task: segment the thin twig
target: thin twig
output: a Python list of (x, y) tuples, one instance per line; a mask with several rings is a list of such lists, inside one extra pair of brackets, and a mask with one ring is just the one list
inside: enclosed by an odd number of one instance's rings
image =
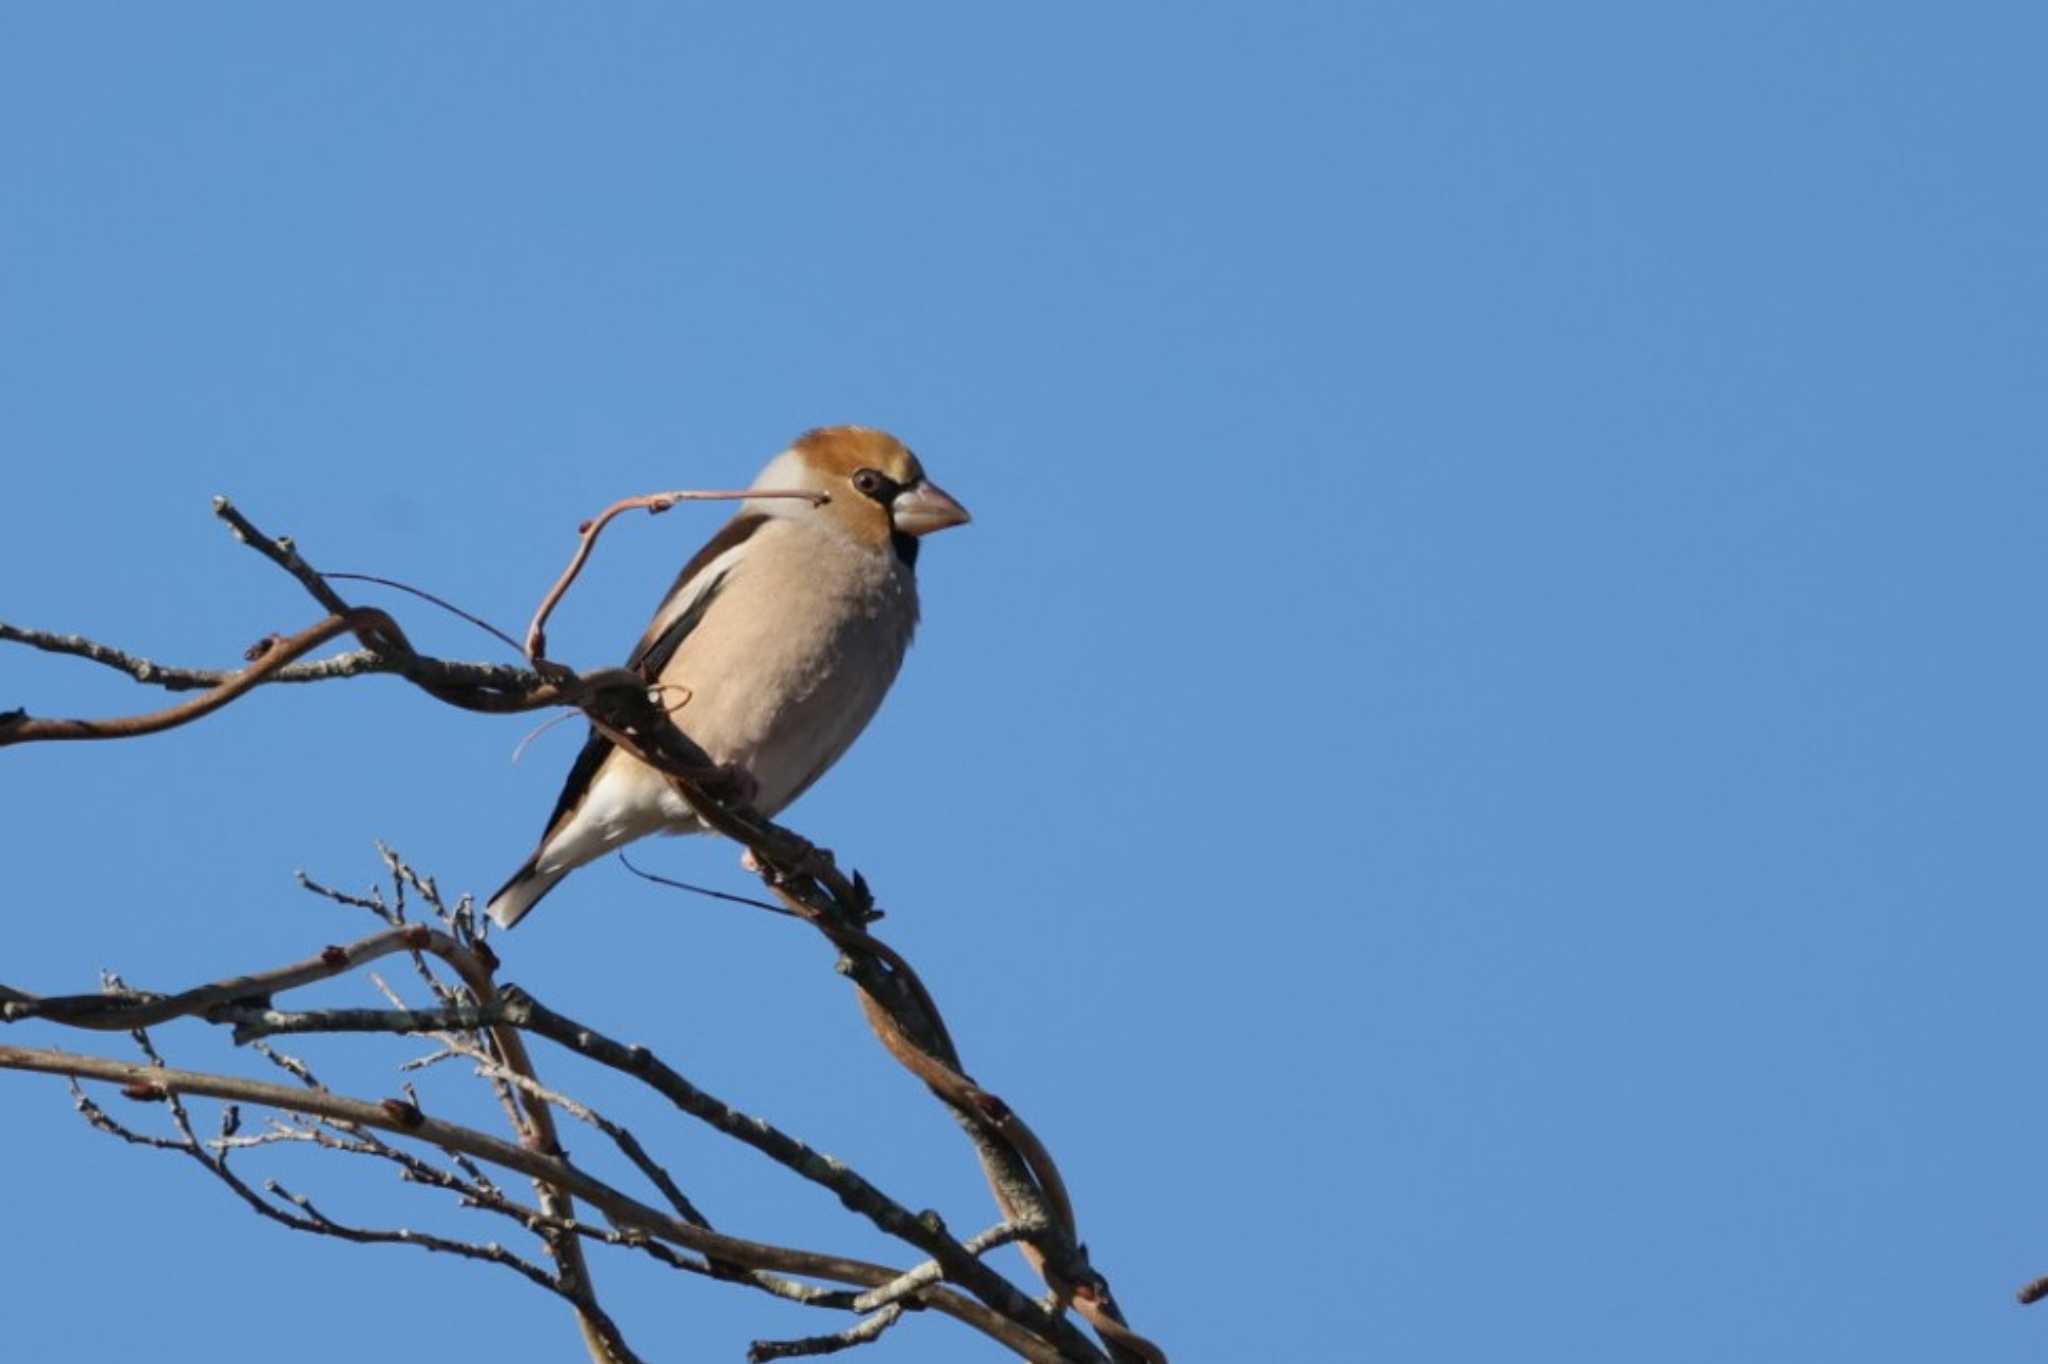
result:
[[(266, 676), (266, 684), (299, 684), (370, 675), (398, 675), (434, 688), (464, 687), (500, 695), (556, 689), (536, 673), (514, 665), (440, 660), (421, 655), (395, 659), (363, 648), (319, 659), (297, 661)], [(192, 668), (162, 663), (79, 635), (39, 630), (0, 621), (0, 642), (18, 643), (50, 653), (84, 659), (126, 674), (137, 682), (175, 692), (211, 689), (239, 675), (240, 669)]]
[(483, 630), (504, 643), (517, 653), (521, 647), (518, 641), (491, 623), (434, 594), (400, 581), (369, 574), (328, 570), (323, 576), (329, 579), (367, 582), (405, 592), (433, 604)]
[(450, 1043), (458, 1053), (470, 1058), (487, 1078), (500, 1079), (544, 1102), (553, 1105), (604, 1134), (662, 1194), (678, 1215), (695, 1225), (710, 1228), (710, 1222), (681, 1189), (667, 1169), (652, 1158), (632, 1131), (612, 1120), (596, 1109), (562, 1093), (547, 1088), (527, 1076), (513, 1072), (482, 1049), (456, 1040)]
[[(722, 1260), (869, 1287), (890, 1283), (904, 1272), (862, 1261), (776, 1246), (704, 1230), (647, 1205), (590, 1176), (564, 1158), (536, 1152), (414, 1110), (235, 1076), (223, 1076), (55, 1050), (0, 1046), (0, 1068), (119, 1082), (143, 1098), (153, 1093), (196, 1095), (334, 1118), (461, 1153), (569, 1191), (619, 1223)], [(956, 1293), (929, 1289), (922, 1301), (994, 1337), (1027, 1359), (1053, 1364), (1062, 1359), (1060, 1350), (1008, 1316)], [(1091, 1347), (1080, 1358), (1097, 1358)]]
[[(896, 1280), (857, 1296), (852, 1303), (853, 1310), (865, 1313), (905, 1300), (943, 1277), (943, 1268), (935, 1258), (914, 1267)], [(976, 1257), (1030, 1235), (1032, 1229), (1019, 1224), (1006, 1222), (985, 1230), (962, 1243), (963, 1249)]]
[(598, 1063), (642, 1080), (685, 1112), (833, 1192), (844, 1206), (868, 1219), (881, 1230), (917, 1247), (942, 1265), (946, 1277), (1003, 1314), (1086, 1359), (1093, 1348), (1071, 1324), (1044, 1311), (952, 1238), (934, 1212), (914, 1213), (848, 1167), (752, 1115), (743, 1113), (695, 1086), (644, 1047), (628, 1047), (583, 1024), (552, 1011), (509, 983), (500, 990), (495, 1008), (420, 1010), (327, 1009), (290, 1013), (273, 1009), (222, 1008), (213, 1016), (236, 1024), (235, 1040), (317, 1032), (442, 1032), (491, 1024), (536, 1032)]
[(198, 1015), (215, 1006), (262, 997), (335, 977), (392, 953), (434, 948), (433, 932), (420, 924), (387, 930), (349, 944), (325, 947), (317, 956), (281, 967), (228, 978), (171, 995), (155, 995), (142, 992), (38, 997), (10, 988), (15, 998), (0, 1005), (0, 1023), (40, 1018), (84, 1029), (114, 1031), (148, 1027), (180, 1017)]
[(215, 515), (228, 525), (236, 539), (266, 557), (297, 579), (323, 608), (334, 615), (344, 614), (351, 608), (298, 553), (294, 541), (289, 537), (269, 537), (245, 518), (226, 496), (217, 494), (212, 503)]
[(298, 1211), (294, 1213), (263, 1198), (228, 1166), (227, 1151), (237, 1144), (222, 1140), (219, 1153), (209, 1153), (193, 1131), (189, 1116), (174, 1092), (167, 1096), (179, 1140), (156, 1137), (134, 1131), (111, 1117), (72, 1079), (74, 1105), (91, 1126), (130, 1143), (186, 1155), (198, 1163), (257, 1214), (292, 1229), (362, 1244), (402, 1244), (507, 1267), (541, 1288), (561, 1296), (597, 1324), (609, 1354), (623, 1364), (638, 1359), (626, 1345), (616, 1325), (591, 1298), (575, 1295), (565, 1281), (496, 1243), (469, 1242), (405, 1228), (375, 1229), (350, 1226), (328, 1216), (308, 1199), (273, 1180), (264, 1182), (266, 1191)]
[(904, 1314), (901, 1304), (891, 1304), (852, 1326), (834, 1334), (781, 1341), (757, 1340), (750, 1345), (746, 1357), (750, 1364), (763, 1364), (767, 1361), (786, 1358), (824, 1356), (875, 1341)]
[(646, 881), (700, 895), (707, 898), (759, 908), (784, 917), (799, 919), (804, 917), (785, 906), (768, 901), (701, 886), (649, 872), (635, 865), (621, 850), (616, 856), (622, 865), (632, 874)]
[(612, 504), (594, 518), (579, 527), (579, 544), (567, 567), (544, 596), (527, 630), (524, 654), (537, 665), (546, 655), (545, 625), (551, 613), (582, 570), (601, 532), (620, 513), (643, 508), (657, 515), (684, 501), (743, 500), (774, 498), (800, 498), (818, 505), (830, 500), (824, 493), (798, 490), (723, 490), (719, 491), (673, 491), (626, 498)]
[(273, 637), (258, 644), (253, 663), (194, 699), (146, 715), (99, 720), (37, 718), (18, 713), (0, 718), (0, 746), (33, 741), (120, 739), (161, 732), (194, 721), (232, 702), (299, 657), (331, 639), (351, 631), (364, 633), (390, 618), (372, 608), (352, 609), (329, 617), (288, 638)]

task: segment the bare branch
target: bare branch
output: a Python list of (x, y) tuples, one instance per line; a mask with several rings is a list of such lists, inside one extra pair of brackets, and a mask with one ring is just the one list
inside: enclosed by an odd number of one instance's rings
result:
[[(279, 991), (341, 974), (357, 965), (398, 951), (429, 952), (455, 968), (474, 1000), (486, 1007), (496, 999), (490, 972), (496, 960), (480, 955), (481, 944), (466, 948), (449, 935), (420, 924), (402, 924), (346, 947), (329, 946), (318, 957), (282, 968), (229, 979), (172, 996), (135, 997), (130, 991), (112, 996), (74, 996), (39, 999), (13, 988), (0, 1006), (0, 1022), (35, 1016), (95, 1029), (135, 1028), (181, 1016), (226, 1017), (239, 1000), (263, 999)], [(522, 1142), (543, 1153), (560, 1150), (552, 1114), (546, 1102), (531, 1098), (511, 1108)], [(575, 1237), (557, 1237), (550, 1244), (570, 1296), (580, 1302), (592, 1297), (580, 1242)], [(499, 1026), (491, 1035), (507, 1070), (534, 1078), (533, 1065), (516, 1030)], [(574, 1206), (560, 1189), (543, 1186), (539, 1191), (543, 1209), (554, 1219), (574, 1220)], [(599, 1325), (593, 1317), (583, 1322), (594, 1352), (601, 1349)], [(420, 970), (439, 993), (442, 988), (421, 963)], [(453, 994), (441, 994), (445, 1002), (455, 1003)]]
[(677, 1214), (692, 1224), (707, 1227), (711, 1225), (663, 1166), (652, 1158), (633, 1132), (595, 1109), (564, 1094), (542, 1087), (537, 1081), (508, 1069), (482, 1049), (452, 1038), (449, 1044), (454, 1054), (469, 1057), (487, 1078), (511, 1084), (604, 1133), (663, 1195)]
[(755, 1341), (750, 1346), (746, 1357), (750, 1364), (759, 1364), (776, 1359), (827, 1355), (875, 1341), (903, 1315), (901, 1304), (891, 1304), (841, 1332), (786, 1341)]
[[(629, 1047), (547, 1008), (515, 985), (502, 986), (496, 1007), (425, 1010), (326, 1009), (293, 1013), (276, 1010), (223, 1007), (212, 1015), (219, 1021), (235, 1021), (237, 1042), (284, 1033), (341, 1032), (439, 1032), (496, 1025), (534, 1031), (598, 1063), (643, 1081), (691, 1116), (756, 1149), (806, 1179), (832, 1191), (843, 1205), (867, 1218), (880, 1229), (925, 1251), (945, 1270), (945, 1276), (997, 1310), (1087, 1359), (1094, 1349), (1071, 1325), (1053, 1316), (978, 1261), (974, 1254), (948, 1234), (936, 1212), (913, 1213), (852, 1170), (759, 1118), (739, 1111), (696, 1087), (644, 1047)], [(1019, 1226), (1016, 1236), (1042, 1228)]]
[(31, 741), (117, 739), (161, 732), (196, 720), (240, 697), (290, 662), (342, 633), (370, 629), (383, 614), (366, 609), (334, 615), (288, 638), (269, 637), (252, 648), (250, 655), (255, 661), (206, 693), (189, 701), (144, 715), (97, 721), (35, 718), (18, 712), (0, 719), (0, 746)]
[[(943, 1269), (937, 1260), (928, 1260), (889, 1283), (859, 1295), (852, 1301), (854, 1311), (869, 1312), (910, 1298), (920, 1289), (943, 1278)], [(1025, 1237), (1030, 1229), (1014, 1223), (1003, 1223), (982, 1232), (962, 1243), (963, 1250), (976, 1257)]]
[(551, 1291), (560, 1292), (561, 1286), (556, 1278), (538, 1265), (513, 1253), (496, 1243), (470, 1243), (404, 1228), (385, 1230), (353, 1227), (336, 1221), (319, 1210), (308, 1197), (293, 1192), (277, 1181), (271, 1180), (264, 1185), (267, 1190), (300, 1210), (303, 1219), (285, 1219), (288, 1225), (358, 1243), (392, 1243), (417, 1245), (424, 1249), (499, 1264), (512, 1269), (530, 1281)]
[[(859, 1260), (755, 1242), (698, 1228), (634, 1199), (589, 1175), (560, 1156), (543, 1154), (425, 1114), (408, 1105), (382, 1104), (241, 1077), (216, 1075), (60, 1051), (0, 1045), (0, 1068), (117, 1082), (139, 1095), (197, 1095), (318, 1115), (416, 1140), (492, 1164), (560, 1188), (600, 1209), (615, 1222), (716, 1258), (750, 1266), (871, 1287), (892, 1283), (903, 1272)], [(1050, 1364), (1063, 1359), (1059, 1349), (1001, 1313), (947, 1289), (928, 1289), (923, 1302), (994, 1337), (1025, 1358)], [(1091, 1346), (1079, 1359), (1098, 1358)]]
[[(233, 670), (191, 669), (167, 666), (75, 634), (63, 634), (20, 627), (0, 621), (0, 641), (21, 643), (46, 652), (82, 658), (125, 673), (139, 683), (159, 686), (172, 691), (205, 689), (217, 686), (235, 674)], [(273, 674), (271, 681), (313, 680), (303, 677), (303, 670), (319, 667), (319, 664), (294, 664)], [(359, 650), (359, 656), (367, 660), (374, 656)]]
[[(219, 1153), (209, 1153), (194, 1134), (188, 1115), (174, 1090), (164, 1093), (180, 1136), (175, 1140), (139, 1133), (114, 1120), (72, 1079), (71, 1086), (75, 1107), (92, 1127), (131, 1143), (189, 1156), (260, 1216), (294, 1230), (364, 1244), (402, 1244), (506, 1267), (540, 1287), (563, 1297), (593, 1322), (608, 1355), (623, 1364), (637, 1361), (615, 1324), (586, 1292), (578, 1294), (567, 1281), (495, 1243), (468, 1242), (406, 1228), (374, 1229), (351, 1226), (330, 1218), (304, 1196), (292, 1192), (275, 1180), (266, 1181), (265, 1190), (298, 1210), (297, 1214), (262, 1197), (229, 1168), (227, 1155), (235, 1143), (223, 1138)], [(383, 1154), (398, 1155), (385, 1146)], [(358, 1142), (355, 1149), (372, 1149)]]
[[(503, 670), (490, 674), (417, 654), (390, 616), (348, 606), (287, 538), (268, 539), (222, 499), (216, 512), (249, 544), (295, 577), (333, 615), (290, 640), (270, 641), (251, 667), (229, 675), (191, 702), (150, 716), (99, 722), (0, 717), (0, 744), (35, 738), (125, 737), (188, 722), (279, 676), (316, 643), (352, 628), (379, 670), (397, 673), (448, 704), (475, 710), (510, 711), (564, 703), (580, 709), (603, 736), (662, 773), (704, 824), (746, 845), (775, 898), (818, 930), (839, 952), (839, 969), (856, 984), (863, 1013), (885, 1047), (953, 1112), (975, 1149), (1005, 1222), (1032, 1229), (1021, 1250), (1049, 1287), (1055, 1308), (1074, 1307), (1095, 1327), (1116, 1364), (1155, 1364), (1165, 1356), (1131, 1330), (1079, 1241), (1071, 1197), (1045, 1144), (1004, 1101), (969, 1079), (934, 998), (906, 961), (867, 930), (879, 913), (861, 876), (841, 873), (832, 854), (746, 807), (637, 674), (612, 668), (579, 676), (545, 658), (545, 622), (579, 573), (604, 525), (626, 509), (662, 510), (691, 494), (659, 494), (618, 502), (583, 527), (577, 553), (537, 609), (526, 642), (536, 673)], [(867, 1216), (930, 1253), (954, 1280), (1008, 1309), (1014, 1288), (987, 1270), (936, 1224), (886, 1201), (868, 1204)], [(517, 1031), (499, 1006), (483, 944), (446, 919), (451, 932), (438, 935), (463, 954), (456, 966), (481, 1018), (501, 1018), (490, 1039), (508, 1071), (534, 1078)], [(549, 1106), (534, 1084), (514, 1082), (525, 1112), (523, 1140), (544, 1155), (555, 1151)], [(154, 664), (72, 636), (57, 648), (162, 685)], [(1098, 1354), (1066, 1321), (1032, 1305), (1034, 1314), (1015, 1317), (1080, 1359)], [(246, 1024), (259, 1003), (242, 996), (206, 1006)], [(44, 1008), (49, 1003), (0, 987), (0, 1008)], [(572, 1209), (543, 1199), (543, 1215), (559, 1226), (573, 1225)], [(44, 647), (55, 639), (9, 628), (0, 638)], [(816, 1165), (804, 1175), (846, 1193), (835, 1172)], [(574, 1255), (579, 1236), (559, 1235), (557, 1248)], [(822, 1161), (801, 1144), (774, 1134), (794, 1152)], [(436, 990), (445, 1010), (463, 1002)]]
[(820, 505), (829, 499), (824, 493), (795, 490), (675, 491), (626, 498), (612, 504), (579, 528), (579, 544), (566, 568), (544, 596), (528, 628), (525, 643), (525, 655), (538, 665), (546, 656), (545, 624), (552, 612), (579, 575), (602, 531), (618, 514), (642, 508), (657, 516), (682, 501), (738, 500), (761, 498), (799, 498)]
[[(291, 537), (269, 537), (247, 520), (225, 495), (214, 497), (212, 505), (215, 515), (228, 525), (236, 539), (266, 557), (297, 579), (323, 608), (333, 615), (345, 614), (350, 608), (317, 571), (302, 559)], [(401, 631), (396, 638), (403, 642)]]
[[(440, 660), (421, 655), (404, 658), (386, 657), (362, 648), (315, 660), (289, 663), (266, 676), (267, 684), (299, 684), (370, 675), (393, 675), (442, 688), (467, 687), (486, 694), (516, 695), (555, 689), (535, 673), (513, 665)], [(50, 653), (81, 658), (126, 674), (138, 682), (176, 692), (211, 689), (235, 677), (241, 670), (184, 667), (166, 664), (81, 636), (33, 629), (0, 622), (0, 642), (20, 643)], [(508, 710), (534, 707), (506, 706)], [(542, 699), (535, 706), (550, 704)]]
[(318, 956), (273, 969), (229, 978), (172, 995), (152, 995), (145, 992), (39, 997), (8, 987), (9, 1001), (0, 1004), (0, 1023), (40, 1018), (90, 1030), (113, 1031), (148, 1027), (180, 1017), (199, 1015), (216, 1006), (255, 999), (338, 976), (391, 953), (420, 950), (431, 946), (431, 931), (422, 926), (407, 926), (375, 934), (351, 944), (325, 947)]

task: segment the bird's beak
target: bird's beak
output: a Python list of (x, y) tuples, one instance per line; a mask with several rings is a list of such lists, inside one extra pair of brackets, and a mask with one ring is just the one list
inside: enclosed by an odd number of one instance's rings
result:
[(920, 481), (894, 498), (891, 509), (893, 526), (899, 532), (913, 536), (920, 536), (971, 521), (969, 512), (941, 488), (927, 480)]

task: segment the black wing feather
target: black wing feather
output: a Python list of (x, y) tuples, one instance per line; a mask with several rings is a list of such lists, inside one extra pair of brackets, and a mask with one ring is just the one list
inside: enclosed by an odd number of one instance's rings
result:
[(615, 746), (592, 726), (590, 735), (571, 768), (540, 840), (541, 846), (545, 847), (560, 825), (581, 801), (609, 752)]
[[(685, 613), (658, 631), (651, 625), (629, 658), (626, 666), (638, 669), (652, 681), (689, 632), (701, 619), (703, 612), (723, 581), (722, 575)], [(665, 604), (718, 558), (746, 541), (769, 520), (765, 514), (747, 513), (733, 517), (685, 565), (661, 601)]]

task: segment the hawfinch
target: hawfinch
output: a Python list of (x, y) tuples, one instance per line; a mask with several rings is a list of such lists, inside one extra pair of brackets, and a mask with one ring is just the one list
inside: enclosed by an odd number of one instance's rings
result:
[[(821, 492), (825, 499), (751, 498), (683, 568), (627, 663), (660, 689), (678, 724), (715, 762), (730, 766), (756, 809), (771, 817), (796, 799), (842, 755), (871, 720), (898, 671), (919, 616), (914, 571), (921, 536), (969, 521), (969, 512), (925, 476), (912, 451), (883, 431), (847, 426), (810, 431), (769, 462), (749, 489)], [(513, 926), (569, 871), (648, 834), (701, 832), (687, 804), (660, 774), (594, 732), (577, 757), (535, 852), (489, 901), (488, 911), (501, 926)]]

